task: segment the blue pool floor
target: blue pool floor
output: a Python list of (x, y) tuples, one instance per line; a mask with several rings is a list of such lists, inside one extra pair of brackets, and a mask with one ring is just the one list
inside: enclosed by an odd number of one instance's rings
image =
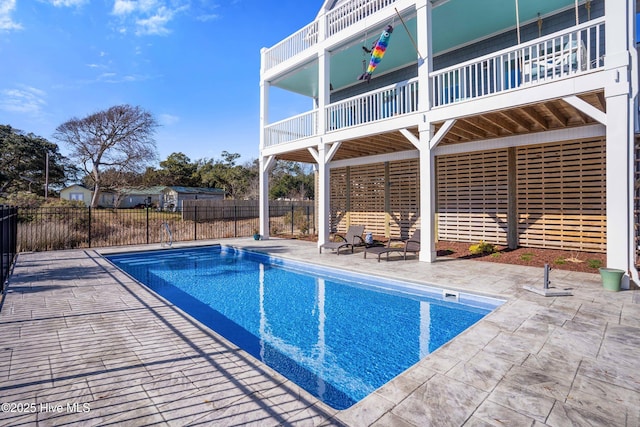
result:
[(446, 292), (441, 289), (413, 286), (406, 283), (301, 263), (219, 245), (206, 247), (179, 249), (113, 255), (108, 257), (111, 262), (195, 318), (336, 409), (348, 408), (432, 352), (481, 319), (504, 301), (460, 293)]

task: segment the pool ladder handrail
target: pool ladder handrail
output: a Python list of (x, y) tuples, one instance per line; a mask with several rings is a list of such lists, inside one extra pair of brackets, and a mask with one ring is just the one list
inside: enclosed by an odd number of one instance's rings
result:
[(165, 242), (164, 237), (166, 233), (168, 236), (168, 246), (172, 248), (173, 238), (172, 233), (169, 226), (168, 222), (163, 222), (161, 225), (161, 247), (165, 247)]

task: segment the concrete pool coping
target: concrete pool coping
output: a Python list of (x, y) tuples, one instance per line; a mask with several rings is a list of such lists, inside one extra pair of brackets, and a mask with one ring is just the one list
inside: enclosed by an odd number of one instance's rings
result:
[(637, 291), (610, 292), (602, 289), (599, 275), (552, 270), (552, 287), (572, 289), (573, 297), (544, 297), (521, 289), (526, 285), (542, 287), (543, 269), (465, 260), (442, 259), (431, 265), (415, 261), (363, 259), (362, 253), (318, 253), (315, 243), (274, 239), (259, 242), (245, 238), (178, 244), (173, 247), (219, 243), (307, 262), (505, 299), (506, 303), (467, 331), (347, 410), (335, 411), (117, 270), (98, 254), (160, 248), (156, 245), (19, 254), (0, 313), (0, 403), (33, 403), (35, 411), (0, 412), (0, 425), (116, 424), (121, 423), (179, 425), (191, 424), (330, 425), (559, 425), (640, 425), (640, 401), (639, 358), (633, 358), (640, 343), (640, 297)]

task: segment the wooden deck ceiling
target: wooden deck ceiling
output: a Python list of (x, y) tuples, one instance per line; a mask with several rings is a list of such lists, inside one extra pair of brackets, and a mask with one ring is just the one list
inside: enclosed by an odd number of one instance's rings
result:
[[(463, 143), (497, 138), (580, 126), (596, 123), (594, 119), (586, 115), (562, 99), (555, 99), (541, 103), (519, 106), (512, 108), (458, 119), (439, 145)], [(344, 141), (334, 156), (333, 160), (339, 160), (411, 150), (416, 148), (398, 130), (387, 133)], [(303, 149), (277, 155), (278, 159), (310, 163), (316, 162), (308, 151)], [(606, 107), (603, 90), (591, 93), (579, 95), (580, 98), (601, 111), (606, 112)], [(418, 137), (418, 126), (407, 129)], [(436, 133), (443, 123), (435, 123)]]

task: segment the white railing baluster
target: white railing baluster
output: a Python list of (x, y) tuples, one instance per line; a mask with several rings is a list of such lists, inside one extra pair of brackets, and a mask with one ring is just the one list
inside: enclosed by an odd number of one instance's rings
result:
[(304, 113), (269, 125), (265, 127), (265, 147), (267, 147), (300, 139), (317, 134), (317, 110)]
[[(604, 19), (600, 18), (570, 29), (526, 43), (431, 73), (429, 79), (431, 90), (431, 106), (435, 107), (485, 96), (514, 89), (522, 85), (531, 85), (603, 67), (602, 58), (603, 53)], [(265, 126), (265, 147), (288, 142), (316, 135), (321, 131), (319, 126), (323, 126), (325, 133), (389, 118), (393, 116), (416, 112), (419, 104), (416, 78), (359, 95), (327, 106), (325, 123), (317, 123), (318, 116), (317, 109)], [(370, 3), (380, 8), (387, 3), (378, 0)], [(352, 20), (353, 10), (339, 19)]]
[(524, 84), (528, 85), (542, 83), (550, 80), (568, 77), (602, 67), (602, 40), (604, 36), (604, 18), (598, 18), (569, 29), (488, 55), (430, 73), (430, 85), (432, 89), (433, 107), (454, 103), (515, 89)]
[(285, 39), (266, 51), (264, 57), (265, 59), (264, 68), (269, 69), (291, 58), (316, 44), (318, 40), (319, 21), (315, 21)]
[[(327, 37), (332, 36), (363, 20), (384, 8), (393, 4), (396, 0), (352, 0), (328, 12), (326, 17), (327, 29)], [(313, 22), (267, 50), (264, 56), (265, 58), (264, 69), (267, 70), (280, 64), (295, 56), (319, 42), (318, 41), (318, 31), (321, 20)]]

